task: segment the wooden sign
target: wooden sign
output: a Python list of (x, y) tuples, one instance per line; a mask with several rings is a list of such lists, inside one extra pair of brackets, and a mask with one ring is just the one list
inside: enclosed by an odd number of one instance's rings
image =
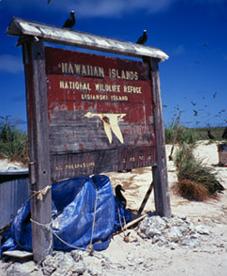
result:
[[(148, 191), (139, 211), (141, 212), (154, 185), (155, 210), (157, 215), (170, 217), (171, 212), (168, 188), (164, 133), (161, 104), (159, 69), (159, 62), (165, 60), (169, 57), (161, 50), (141, 45), (119, 41), (90, 34), (58, 28), (17, 18), (14, 18), (7, 29), (9, 34), (19, 36), (18, 42), (23, 45), (23, 58), (25, 74), (29, 149), (29, 168), (31, 195), (32, 241), (34, 260), (39, 263), (52, 252), (53, 233), (50, 227), (51, 223), (51, 183), (60, 179), (101, 172), (128, 169), (152, 165), (153, 184)], [(67, 51), (55, 48), (48, 48), (43, 44), (47, 41), (60, 44), (78, 46), (94, 50), (103, 51), (142, 58), (143, 62), (139, 62)], [(38, 195), (42, 193), (42, 200)]]
[(48, 100), (48, 110), (50, 141), (51, 167), (52, 179), (57, 180), (83, 174), (87, 175), (107, 171), (113, 171), (153, 165), (155, 159), (154, 154), (155, 141), (154, 136), (153, 105), (150, 72), (147, 64), (139, 62), (69, 51), (53, 48), (45, 48)]

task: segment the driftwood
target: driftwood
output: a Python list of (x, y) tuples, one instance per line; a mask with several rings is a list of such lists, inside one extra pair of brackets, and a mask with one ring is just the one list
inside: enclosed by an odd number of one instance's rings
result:
[(132, 221), (124, 225), (121, 230), (116, 233), (115, 234), (115, 235), (119, 234), (132, 227), (133, 226), (135, 226), (137, 224), (147, 216), (147, 214), (143, 214), (145, 215), (142, 215), (136, 218)]

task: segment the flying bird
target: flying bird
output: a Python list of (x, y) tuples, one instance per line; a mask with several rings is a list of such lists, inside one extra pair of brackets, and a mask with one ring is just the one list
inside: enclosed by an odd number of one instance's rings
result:
[(191, 104), (194, 106), (196, 106), (196, 103), (192, 101), (191, 100)]
[(117, 185), (115, 188), (115, 194), (117, 199), (122, 207), (126, 208), (127, 202), (125, 197), (123, 196), (122, 191), (125, 192), (125, 191), (121, 185)]
[(68, 28), (71, 29), (76, 23), (75, 13), (73, 9), (70, 13), (68, 18), (64, 23), (62, 27), (64, 28)]
[(215, 98), (216, 98), (217, 94), (217, 92), (215, 92), (212, 97)]
[(194, 116), (198, 116), (198, 111), (197, 110), (193, 110), (194, 115), (193, 113)]
[(123, 118), (127, 114), (121, 114), (103, 113), (95, 113), (87, 112), (84, 116), (88, 118), (97, 117), (103, 122), (103, 125), (105, 133), (108, 139), (110, 144), (111, 144), (113, 139), (112, 135), (112, 131), (113, 132), (119, 141), (123, 144), (124, 142), (123, 136), (120, 129), (119, 124), (119, 123)]
[(147, 30), (144, 30), (143, 33), (138, 39), (136, 43), (139, 44), (144, 45), (147, 41), (148, 37), (147, 32)]

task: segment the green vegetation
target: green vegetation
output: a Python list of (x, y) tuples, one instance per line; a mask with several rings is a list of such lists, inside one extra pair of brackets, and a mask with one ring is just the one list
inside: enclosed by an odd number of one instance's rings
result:
[(212, 134), (215, 138), (214, 141), (218, 141), (223, 140), (222, 138), (223, 130), (224, 132), (224, 127), (209, 128), (188, 128), (180, 124), (175, 124), (165, 129), (165, 135), (166, 143), (169, 144), (180, 144), (184, 143), (193, 144), (197, 141), (202, 140), (207, 140), (209, 139), (207, 133), (208, 129), (210, 129), (212, 133)]
[(168, 128), (165, 131), (166, 143), (169, 144), (183, 144), (181, 143), (193, 144), (200, 139), (197, 131), (193, 129), (187, 128), (181, 125), (175, 125), (174, 127)]
[(218, 192), (222, 192), (224, 189), (223, 187), (217, 179), (216, 175), (212, 168), (205, 166), (201, 160), (195, 158), (193, 154), (193, 147), (185, 143), (181, 144), (176, 152), (174, 161), (176, 166), (178, 179), (178, 183), (176, 184), (175, 189), (177, 193), (186, 198), (190, 200), (205, 200), (208, 196), (212, 196), (217, 195)]
[(0, 158), (6, 158), (10, 160), (11, 161), (18, 161), (23, 163), (26, 164), (28, 159), (27, 144), (27, 136), (25, 133), (18, 129), (13, 125), (9, 123), (8, 117), (2, 117), (0, 123)]

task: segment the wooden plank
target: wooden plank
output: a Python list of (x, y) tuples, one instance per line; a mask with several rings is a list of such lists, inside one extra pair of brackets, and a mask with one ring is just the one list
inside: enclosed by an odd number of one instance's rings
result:
[[(51, 153), (51, 173), (53, 182), (63, 179), (73, 177), (76, 175), (87, 175), (100, 173), (112, 171), (124, 170), (141, 167), (149, 166), (154, 163), (153, 156), (151, 153), (151, 146), (143, 147), (135, 147), (132, 146), (124, 148), (120, 148), (79, 153), (69, 153), (59, 154)], [(152, 147), (152, 151), (154, 151), (154, 147)]]
[(154, 185), (153, 182), (153, 180), (149, 187), (144, 198), (138, 211), (138, 214), (141, 214), (143, 211), (149, 198), (152, 191)]
[[(46, 187), (51, 185), (50, 170), (49, 141), (48, 119), (47, 106), (47, 87), (45, 69), (45, 54), (43, 45), (41, 42), (27, 41), (23, 46), (25, 72), (26, 76), (27, 107), (29, 132), (29, 141), (30, 175), (31, 188), (33, 192), (38, 191)], [(39, 200), (35, 195), (31, 199), (31, 216), (33, 220), (32, 227), (32, 242), (34, 259), (37, 263), (41, 261), (48, 255), (52, 253), (52, 234), (50, 230), (34, 222), (37, 222), (44, 225), (51, 223), (51, 191), (49, 190), (43, 198), (43, 200)]]
[(155, 57), (164, 60), (168, 59), (168, 55), (159, 49), (133, 43), (128, 42), (124, 42), (117, 40), (101, 37), (90, 34), (80, 32), (72, 31), (66, 29), (49, 26), (42, 24), (24, 20), (19, 18), (13, 18), (8, 28), (8, 34), (15, 35), (20, 35), (35, 36), (44, 39), (44, 40), (62, 44), (70, 45), (79, 46), (90, 49), (122, 54), (124, 55), (139, 56)]
[(128, 223), (124, 225), (124, 227), (115, 234), (113, 235), (115, 235), (119, 234), (128, 229), (136, 225), (147, 216), (147, 214), (143, 214), (145, 215), (142, 215), (136, 218)]
[(12, 250), (14, 251), (9, 251), (3, 252), (3, 257), (4, 257), (12, 261), (12, 260), (15, 261), (24, 262), (32, 259), (33, 255), (31, 252), (24, 251), (18, 250)]
[(152, 87), (154, 106), (154, 121), (156, 145), (155, 152), (155, 160), (157, 161), (157, 165), (152, 167), (153, 180), (154, 184), (154, 193), (155, 205), (156, 211), (158, 215), (163, 216), (170, 217), (171, 213), (169, 193), (168, 186), (167, 167), (165, 147), (165, 142), (163, 122), (162, 108), (160, 92), (159, 66), (160, 60), (152, 58), (149, 61), (151, 72)]

